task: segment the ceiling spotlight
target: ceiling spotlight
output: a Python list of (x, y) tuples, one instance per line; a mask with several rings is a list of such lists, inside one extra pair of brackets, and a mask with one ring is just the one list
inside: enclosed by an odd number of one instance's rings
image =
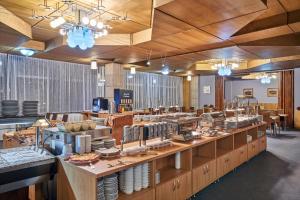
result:
[(130, 74), (133, 74), (131, 75), (136, 74), (136, 70), (135, 67), (131, 67), (130, 70)]
[(35, 51), (31, 49), (20, 49), (20, 53), (25, 56), (30, 56), (34, 55)]
[(148, 60), (146, 64), (148, 66), (152, 65), (151, 64), (150, 60)]
[(104, 23), (100, 21), (100, 22), (97, 23), (97, 28), (99, 29), (103, 29), (104, 27)]
[(188, 75), (187, 77), (187, 81), (191, 81), (192, 79), (191, 75)]
[(66, 30), (64, 29), (60, 29), (59, 32), (62, 36), (66, 35)]
[(93, 20), (90, 20), (90, 25), (94, 27), (95, 26), (97, 25), (97, 21), (95, 19), (91, 19)]
[(50, 26), (53, 28), (56, 28), (61, 25), (65, 23), (66, 22), (64, 18), (63, 17), (59, 17), (50, 22)]
[(88, 25), (90, 21), (88, 17), (86, 16), (84, 16), (84, 18), (83, 16), (81, 20), (83, 24)]
[(93, 60), (92, 62), (91, 60), (91, 69), (94, 70), (98, 69), (97, 65), (97, 61)]

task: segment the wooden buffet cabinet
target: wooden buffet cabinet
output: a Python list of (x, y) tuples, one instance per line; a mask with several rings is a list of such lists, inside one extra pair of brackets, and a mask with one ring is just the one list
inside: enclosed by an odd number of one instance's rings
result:
[[(129, 195), (119, 192), (119, 199), (122, 200), (128, 199), (133, 200), (180, 200), (187, 199), (242, 164), (246, 162), (261, 152), (266, 150), (266, 123), (259, 124), (236, 130), (220, 136), (214, 137), (203, 137), (200, 139), (185, 143), (173, 142), (173, 146), (153, 152), (143, 156), (129, 157), (125, 157), (119, 158), (123, 161), (130, 161), (125, 165), (117, 165), (113, 167), (108, 167), (107, 163), (117, 163), (119, 160), (101, 160), (94, 165), (95, 169), (88, 166), (76, 166), (66, 161), (60, 160), (58, 167), (58, 200), (76, 199), (79, 200), (96, 200), (96, 183), (99, 178), (115, 173), (142, 163), (149, 162), (150, 166), (150, 187)], [(175, 153), (180, 152), (181, 165), (181, 169), (175, 169)], [(160, 182), (156, 184), (155, 175), (158, 171), (160, 174)], [(252, 141), (247, 144), (247, 135), (252, 135)]]

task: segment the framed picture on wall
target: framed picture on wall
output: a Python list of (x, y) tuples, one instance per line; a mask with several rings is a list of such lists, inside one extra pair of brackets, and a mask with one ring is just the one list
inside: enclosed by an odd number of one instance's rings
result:
[(270, 97), (278, 97), (278, 88), (267, 88), (267, 96)]
[(210, 86), (209, 85), (207, 86), (203, 86), (203, 93), (206, 94), (210, 94)]
[(243, 89), (243, 95), (246, 97), (253, 97), (253, 88), (247, 88)]

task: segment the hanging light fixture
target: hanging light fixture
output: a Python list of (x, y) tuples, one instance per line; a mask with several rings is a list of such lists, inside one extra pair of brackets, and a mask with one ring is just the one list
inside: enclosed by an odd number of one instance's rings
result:
[(135, 67), (131, 67), (130, 70), (130, 74), (132, 74), (132, 75), (136, 74), (136, 71)]
[(85, 17), (82, 17), (81, 21), (84, 25), (88, 25), (90, 21), (88, 17), (87, 16), (83, 16)]
[(98, 69), (97, 65), (97, 61), (96, 60), (92, 60), (91, 63), (91, 69), (94, 70)]
[(161, 71), (162, 74), (164, 75), (168, 75), (169, 73), (169, 67), (164, 65), (163, 66), (163, 67)]
[(239, 61), (223, 59), (221, 60), (213, 61), (213, 63), (211, 67), (214, 70), (218, 70), (218, 75), (223, 76), (230, 76), (232, 74), (232, 70), (237, 69), (239, 66)]
[(83, 9), (76, 9), (75, 13), (76, 19), (69, 21), (70, 20), (68, 17), (68, 24), (63, 16), (57, 18), (50, 22), (50, 26), (53, 28), (56, 28), (62, 25), (64, 25), (60, 28), (59, 33), (64, 36), (65, 34), (67, 37), (67, 43), (69, 47), (74, 48), (78, 46), (81, 50), (85, 50), (93, 47), (95, 43), (95, 39), (101, 37), (108, 35), (108, 30), (112, 28), (112, 27), (108, 25), (103, 23), (102, 19), (96, 20), (98, 19), (90, 19), (89, 16), (94, 16), (93, 11), (89, 12)]
[(191, 81), (192, 80), (192, 76), (190, 75), (187, 76), (187, 81)]
[(151, 57), (152, 49), (151, 49), (148, 55), (146, 65), (149, 66), (151, 65), (151, 60), (150, 62)]
[(271, 79), (276, 79), (277, 77), (277, 75), (275, 74), (262, 73), (258, 75), (257, 74), (256, 79), (259, 79), (262, 84), (269, 84), (271, 83)]

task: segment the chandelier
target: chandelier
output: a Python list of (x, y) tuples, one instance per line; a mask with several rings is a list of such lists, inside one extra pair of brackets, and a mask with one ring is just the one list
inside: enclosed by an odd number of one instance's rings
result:
[(95, 43), (95, 39), (99, 37), (106, 36), (108, 33), (108, 29), (112, 29), (111, 28), (110, 26), (105, 24), (101, 21), (97, 21), (94, 19), (88, 20), (90, 19), (86, 16), (85, 16), (81, 18), (80, 22), (76, 24), (74, 23), (69, 23), (67, 24), (62, 28), (59, 31), (61, 35), (67, 35), (67, 43), (69, 47), (74, 48), (78, 46), (81, 50), (86, 50), (87, 48), (91, 48), (93, 47)]
[(239, 61), (230, 60), (224, 59), (220, 60), (213, 60), (211, 68), (214, 70), (218, 70), (218, 75), (223, 76), (230, 76), (232, 74), (232, 70), (238, 68), (239, 66)]
[(256, 79), (260, 79), (260, 82), (263, 84), (269, 84), (271, 83), (271, 79), (276, 79), (277, 77), (277, 75), (273, 73), (274, 74), (263, 73), (258, 75), (257, 74)]

